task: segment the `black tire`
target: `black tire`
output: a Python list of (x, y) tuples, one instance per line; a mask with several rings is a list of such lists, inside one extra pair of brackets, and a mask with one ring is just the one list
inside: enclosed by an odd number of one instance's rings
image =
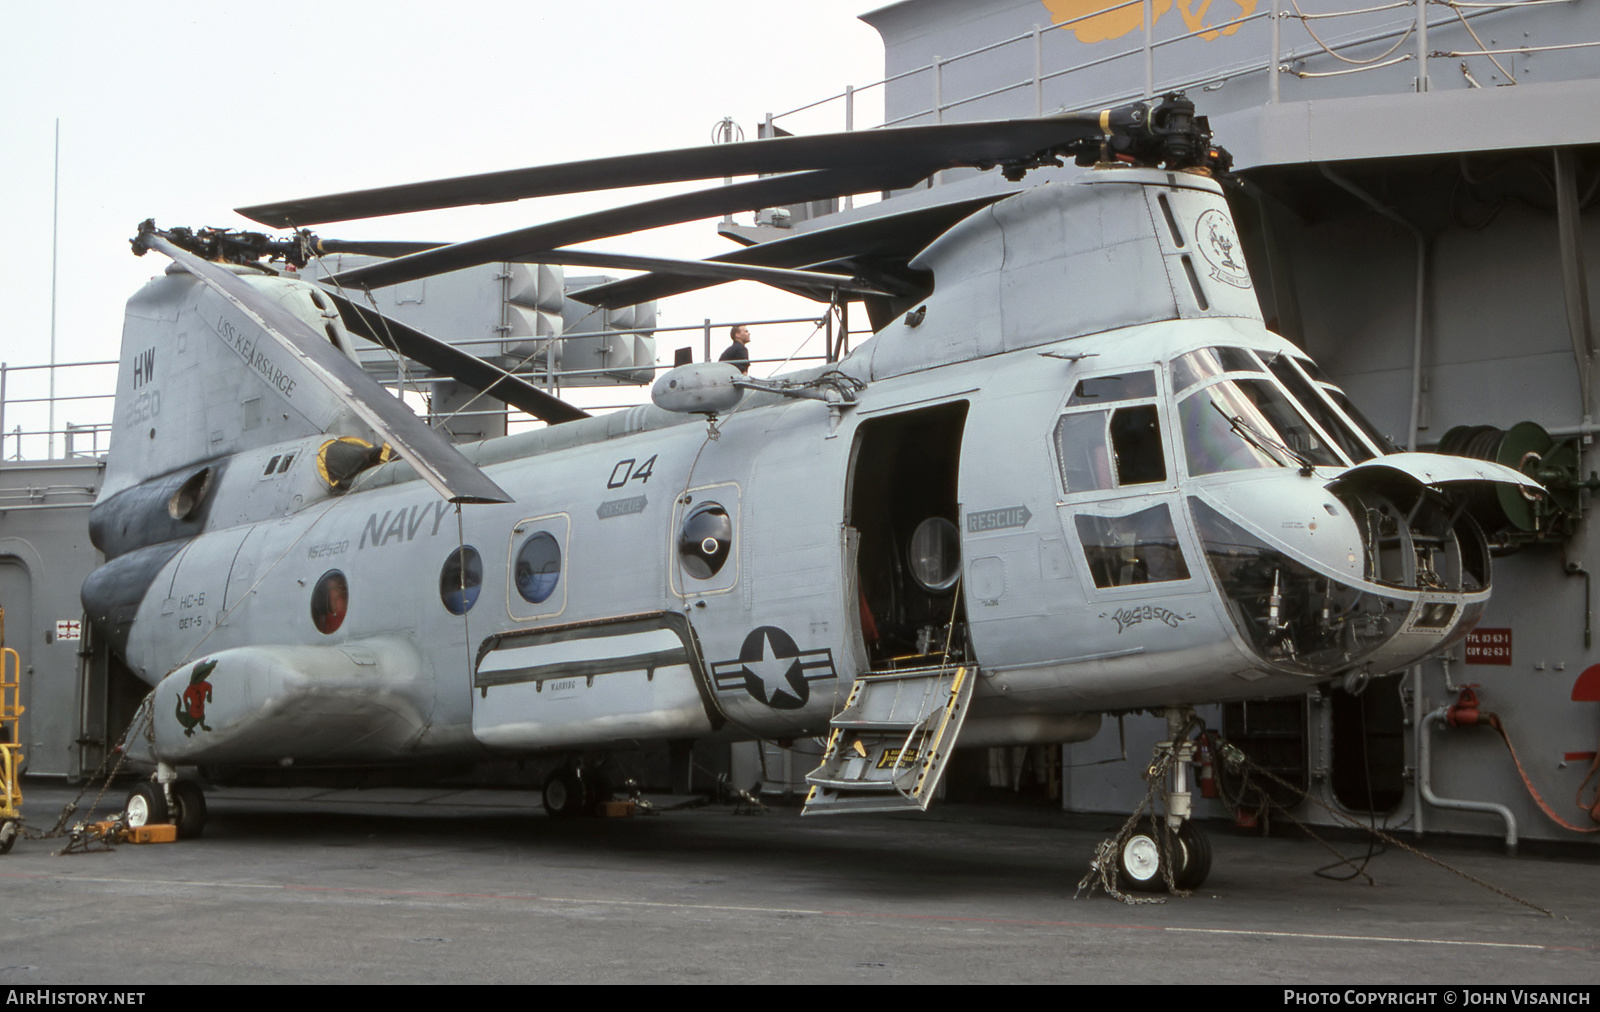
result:
[(173, 820), (177, 826), (177, 835), (179, 839), (195, 839), (202, 835), (207, 817), (207, 809), (203, 791), (199, 786), (191, 781), (182, 780), (172, 784), (172, 793), (175, 811)]
[(21, 832), (21, 821), (17, 819), (5, 819), (0, 821), (0, 855), (8, 854)]
[(125, 808), (126, 823), (129, 828), (136, 828), (149, 825), (168, 824), (171, 820), (168, 805), (165, 794), (161, 787), (153, 782), (146, 781), (135, 785), (128, 796)]
[(615, 790), (612, 779), (603, 772), (587, 769), (584, 773), (587, 812), (593, 814), (601, 803), (610, 801), (614, 798)]
[[(1136, 892), (1160, 892), (1166, 890), (1166, 877), (1163, 860), (1168, 846), (1176, 851), (1177, 843), (1151, 817), (1145, 817), (1138, 822), (1134, 829), (1118, 850), (1118, 880), (1123, 889)], [(1167, 837), (1167, 847), (1163, 845), (1163, 836)]]
[(552, 772), (546, 779), (543, 787), (542, 800), (547, 813), (552, 817), (569, 818), (581, 814), (585, 809), (585, 786), (574, 769), (562, 768)]
[(1190, 820), (1185, 820), (1178, 829), (1177, 840), (1182, 849), (1182, 866), (1175, 870), (1174, 883), (1178, 888), (1187, 891), (1200, 888), (1206, 880), (1212, 865), (1212, 851), (1208, 836)]

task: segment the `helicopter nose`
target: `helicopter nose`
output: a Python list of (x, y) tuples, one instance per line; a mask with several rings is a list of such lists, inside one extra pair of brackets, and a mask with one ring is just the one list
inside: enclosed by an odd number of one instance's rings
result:
[(1277, 474), (1226, 491), (1191, 495), (1190, 507), (1208, 562), (1237, 629), (1260, 659), (1275, 669), (1299, 674), (1329, 676), (1356, 669), (1382, 674), (1416, 662), (1466, 635), (1482, 615), (1489, 587), (1489, 555), (1483, 535), (1464, 511), (1460, 494), (1432, 488), (1411, 477), (1387, 471), (1322, 484), (1294, 474)]

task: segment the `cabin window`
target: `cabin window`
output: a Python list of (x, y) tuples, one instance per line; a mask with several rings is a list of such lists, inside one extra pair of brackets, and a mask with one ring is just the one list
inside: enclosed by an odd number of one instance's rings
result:
[(714, 502), (703, 502), (688, 513), (681, 526), (677, 542), (678, 555), (684, 570), (692, 578), (706, 580), (720, 572), (730, 555), (733, 537), (732, 520), (724, 507)]
[(441, 600), (446, 610), (455, 615), (463, 615), (470, 611), (479, 596), (483, 579), (483, 564), (479, 553), (473, 546), (462, 546), (448, 555), (441, 570), (440, 581)]
[(961, 574), (961, 549), (959, 532), (954, 523), (944, 517), (930, 517), (919, 524), (913, 533), (908, 546), (908, 562), (913, 577), (922, 588), (931, 593), (945, 592), (955, 585)]
[(348, 584), (345, 575), (340, 570), (330, 570), (321, 576), (313, 587), (310, 604), (310, 613), (315, 629), (324, 634), (332, 634), (340, 628), (347, 614), (349, 598)]
[(1167, 505), (1160, 504), (1122, 517), (1076, 516), (1076, 526), (1090, 572), (1098, 588), (1110, 588), (1152, 583), (1189, 580), (1190, 576)]
[(540, 604), (548, 600), (557, 588), (561, 570), (561, 549), (556, 539), (548, 531), (539, 531), (527, 538), (515, 555), (514, 580), (517, 591), (523, 599), (531, 603)]

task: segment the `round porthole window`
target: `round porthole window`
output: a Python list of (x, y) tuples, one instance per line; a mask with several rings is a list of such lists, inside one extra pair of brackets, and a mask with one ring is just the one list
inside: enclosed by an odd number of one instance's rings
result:
[(520, 596), (530, 603), (539, 604), (549, 599), (558, 585), (561, 569), (561, 550), (554, 536), (541, 530), (527, 538), (516, 554), (514, 570), (515, 585)]
[(314, 626), (323, 634), (331, 634), (339, 629), (347, 614), (349, 597), (348, 584), (344, 574), (337, 570), (330, 570), (319, 578), (313, 589), (310, 605), (310, 611)]
[(482, 556), (471, 546), (463, 546), (448, 555), (440, 573), (440, 595), (444, 607), (453, 615), (463, 615), (473, 607), (480, 593), (483, 576)]
[(958, 529), (950, 520), (940, 517), (931, 517), (919, 524), (911, 537), (908, 554), (912, 575), (923, 588), (931, 592), (943, 592), (954, 586), (960, 576), (960, 541)]
[(704, 580), (716, 575), (726, 563), (731, 550), (733, 534), (731, 518), (722, 506), (713, 502), (705, 502), (694, 508), (685, 518), (680, 529), (677, 545), (683, 568), (693, 578)]

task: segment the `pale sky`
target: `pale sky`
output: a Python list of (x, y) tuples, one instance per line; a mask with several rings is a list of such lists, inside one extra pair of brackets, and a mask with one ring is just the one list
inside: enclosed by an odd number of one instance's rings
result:
[[(818, 0), (789, 4), (751, 0), (458, 2), (294, 0), (252, 5), (205, 0), (44, 3), (5, 2), (6, 41), (0, 67), (0, 175), (8, 237), (0, 249), (8, 318), (0, 336), (0, 360), (15, 366), (49, 362), (53, 151), (56, 120), (60, 121), (59, 269), (56, 292), (58, 362), (117, 358), (124, 301), (165, 263), (155, 254), (135, 259), (126, 244), (139, 223), (260, 229), (230, 208), (270, 200), (522, 166), (707, 143), (717, 122), (730, 115), (752, 139), (761, 118), (882, 79), (882, 46), (876, 32), (855, 18), (882, 3)], [(460, 240), (553, 219), (614, 201), (589, 195), (321, 226), (325, 237)], [(662, 305), (662, 325), (817, 313), (815, 305), (745, 283), (672, 299)], [(584, 247), (676, 256), (707, 256), (734, 248), (708, 222)], [(781, 121), (807, 134), (843, 129), (842, 104)], [(881, 89), (872, 89), (857, 107), (857, 127), (881, 120)], [(62, 407), (56, 421), (85, 420), (97, 409)], [(22, 374), (11, 375), (9, 397), (25, 396)], [(11, 406), (4, 424), (32, 426)], [(773, 354), (778, 336), (764, 349), (759, 328), (755, 354)], [(662, 335), (661, 349), (684, 342)]]

